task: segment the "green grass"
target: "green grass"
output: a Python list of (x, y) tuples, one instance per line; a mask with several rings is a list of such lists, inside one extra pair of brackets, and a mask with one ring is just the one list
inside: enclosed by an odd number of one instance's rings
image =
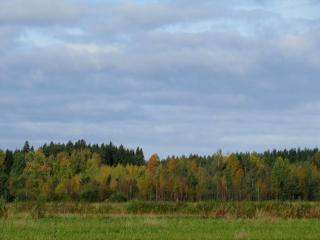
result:
[(194, 217), (180, 217), (140, 216), (98, 217), (89, 217), (83, 218), (79, 216), (49, 217), (37, 220), (33, 220), (27, 215), (13, 216), (6, 220), (0, 220), (0, 240), (6, 240), (27, 239), (38, 240), (49, 239), (88, 240), (103, 239), (122, 240), (135, 239), (137, 240), (168, 239), (172, 240), (177, 239), (189, 240), (194, 239), (320, 239), (320, 223), (318, 220), (290, 219), (266, 218), (256, 219), (221, 219)]
[[(187, 203), (165, 202), (144, 202), (134, 201), (126, 203), (91, 203), (65, 202), (47, 203), (39, 206), (32, 202), (20, 203), (12, 203), (4, 205), (5, 213), (0, 221), (0, 240), (30, 239), (34, 240), (55, 239), (81, 240), (108, 239), (116, 240), (121, 239), (153, 240), (160, 239), (181, 239), (185, 240), (194, 239), (320, 239), (320, 202), (278, 202), (274, 201), (256, 202), (207, 202)], [(46, 217), (35, 216), (35, 205), (44, 213)]]

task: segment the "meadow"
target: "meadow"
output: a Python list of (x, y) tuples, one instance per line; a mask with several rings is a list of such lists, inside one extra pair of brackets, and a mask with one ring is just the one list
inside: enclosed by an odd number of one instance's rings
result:
[(221, 219), (197, 217), (165, 217), (150, 215), (143, 215), (139, 216), (123, 216), (101, 217), (92, 216), (90, 217), (71, 216), (57, 217), (47, 217), (35, 220), (26, 216), (20, 216), (4, 220), (0, 220), (0, 239), (5, 240), (17, 240), (15, 239), (36, 240), (54, 239), (83, 240), (114, 239), (116, 240), (139, 239), (141, 240), (146, 239), (220, 239), (320, 239), (320, 224), (318, 220), (277, 219), (273, 218), (249, 219)]
[(124, 203), (80, 203), (73, 202), (41, 203), (37, 202), (13, 203), (2, 205), (2, 218), (0, 218), (0, 240), (28, 239), (32, 240), (59, 239), (77, 240), (112, 239), (118, 240), (125, 239), (185, 239), (312, 239), (320, 239), (320, 224), (319, 220), (320, 202), (285, 202), (275, 201), (253, 202), (190, 202), (186, 203), (172, 202), (156, 202), (135, 201)]
[(320, 202), (294, 201), (215, 201), (193, 202), (189, 202), (137, 201), (123, 202), (119, 203), (111, 202), (96, 203), (78, 202), (24, 202), (4, 203), (0, 204), (8, 216), (15, 216), (21, 214), (27, 215), (66, 216), (99, 216), (99, 217), (124, 215), (125, 216), (147, 215), (168, 216), (189, 216), (218, 218), (249, 219), (269, 218), (314, 219), (320, 219)]

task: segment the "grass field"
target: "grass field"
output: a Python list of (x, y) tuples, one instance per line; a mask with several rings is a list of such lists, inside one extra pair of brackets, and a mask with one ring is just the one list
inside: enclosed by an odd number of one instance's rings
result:
[(30, 239), (34, 240), (53, 239), (79, 240), (110, 239), (118, 240), (139, 239), (143, 240), (146, 239), (181, 239), (185, 240), (190, 239), (320, 239), (320, 223), (318, 220), (288, 219), (289, 220), (269, 218), (271, 219), (221, 219), (194, 217), (162, 217), (148, 215), (150, 216), (133, 216), (127, 217), (123, 216), (103, 217), (79, 217), (73, 216), (57, 217), (47, 217), (42, 219), (34, 220), (27, 216), (19, 216), (0, 221), (0, 240)]
[[(265, 202), (208, 202), (186, 203), (164, 202), (143, 202), (135, 201), (126, 203), (81, 203), (73, 202), (37, 204), (32, 202), (3, 204), (1, 208), (3, 218), (0, 217), (0, 240), (30, 239), (34, 240), (55, 239), (81, 240), (108, 239), (116, 240), (127, 239), (147, 240), (168, 239), (252, 239), (320, 239), (320, 202), (279, 202), (275, 201)], [(42, 211), (44, 215), (39, 215)]]

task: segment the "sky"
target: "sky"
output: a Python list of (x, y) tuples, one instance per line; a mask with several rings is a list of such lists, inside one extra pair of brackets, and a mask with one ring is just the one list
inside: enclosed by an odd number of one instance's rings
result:
[(0, 0), (0, 149), (21, 147), (26, 139), (35, 147), (49, 141), (64, 142), (71, 140), (84, 139), (90, 143), (112, 142), (134, 148), (139, 146), (144, 149), (146, 157), (156, 152), (162, 157), (174, 154), (211, 154), (222, 148), (223, 152), (242, 151), (262, 151), (275, 148), (308, 147), (320, 146), (320, 0), (245, 0), (241, 1), (147, 0), (143, 1), (87, 0)]

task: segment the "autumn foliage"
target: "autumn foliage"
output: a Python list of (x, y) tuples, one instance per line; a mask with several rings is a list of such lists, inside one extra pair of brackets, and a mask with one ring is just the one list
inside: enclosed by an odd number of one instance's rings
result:
[(202, 156), (194, 155), (177, 157), (173, 156), (161, 160), (157, 154), (153, 154), (148, 161), (144, 160), (142, 149), (138, 148), (136, 151), (112, 145), (88, 145), (82, 142), (69, 145), (46, 145), (35, 150), (27, 145), (23, 149), (14, 151), (0, 151), (0, 198), (10, 201), (32, 201), (40, 197), (48, 201), (62, 201), (66, 200), (91, 202), (135, 200), (178, 201), (235, 200), (268, 200), (272, 199), (291, 200), (320, 200), (320, 155), (318, 150), (298, 150), (266, 152), (261, 154), (255, 153), (244, 153), (224, 154), (220, 151), (210, 156)]

